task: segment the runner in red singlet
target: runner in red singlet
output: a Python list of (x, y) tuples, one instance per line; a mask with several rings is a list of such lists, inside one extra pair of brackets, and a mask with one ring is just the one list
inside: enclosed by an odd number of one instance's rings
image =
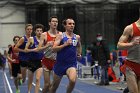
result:
[(127, 83), (130, 93), (140, 93), (140, 16), (139, 19), (135, 22), (130, 25), (126, 26), (126, 28), (125, 28), (123, 33), (119, 40), (117, 47), (120, 49), (124, 49), (128, 50), (128, 54), (126, 58), (124, 69), (125, 70), (123, 70), (126, 76), (126, 79)]
[(19, 53), (18, 52), (14, 50), (15, 45), (16, 45), (20, 38), (19, 36), (14, 36), (13, 40), (14, 44), (14, 45), (10, 47), (8, 52), (7, 59), (11, 62), (12, 70), (12, 75), (14, 78), (14, 82), (16, 89), (16, 93), (20, 93), (20, 91), (18, 85), (20, 81), (21, 77), (22, 79), (20, 66), (18, 56)]
[(43, 68), (44, 78), (44, 82), (43, 93), (47, 93), (49, 90), (51, 83), (50, 78), (51, 72), (55, 63), (56, 57), (56, 53), (53, 52), (51, 48), (52, 48), (56, 35), (60, 33), (62, 33), (57, 30), (58, 22), (58, 18), (54, 16), (49, 19), (49, 23), (50, 29), (46, 32), (42, 33), (38, 48), (39, 52), (41, 50), (43, 50), (45, 54), (44, 55), (43, 59), (42, 60)]

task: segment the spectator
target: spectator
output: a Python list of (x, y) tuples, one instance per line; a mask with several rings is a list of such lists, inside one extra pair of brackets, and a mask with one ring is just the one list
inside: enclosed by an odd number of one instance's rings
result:
[(103, 36), (101, 34), (97, 34), (96, 40), (97, 41), (93, 42), (92, 53), (92, 57), (94, 61), (94, 62), (98, 62), (98, 65), (101, 66), (101, 81), (96, 85), (109, 85), (108, 72), (108, 68), (110, 61), (110, 55), (109, 48), (105, 41), (104, 39), (103, 41)]

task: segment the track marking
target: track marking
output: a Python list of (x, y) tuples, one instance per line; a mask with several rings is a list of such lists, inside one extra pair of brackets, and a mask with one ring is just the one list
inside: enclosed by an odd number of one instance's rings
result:
[[(37, 85), (33, 82), (32, 85), (35, 86)], [(41, 91), (44, 89), (40, 88), (38, 89)]]
[(10, 93), (14, 93), (13, 92), (11, 88), (10, 84), (7, 77), (6, 73), (4, 71), (4, 77), (5, 75), (6, 82), (8, 86)]
[(3, 74), (3, 80), (5, 93), (9, 93), (7, 91), (6, 85), (6, 81), (4, 75), (4, 71)]

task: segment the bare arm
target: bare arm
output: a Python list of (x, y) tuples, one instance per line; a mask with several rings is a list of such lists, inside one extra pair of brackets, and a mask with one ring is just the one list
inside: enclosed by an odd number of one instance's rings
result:
[(6, 58), (11, 62), (15, 62), (16, 60), (17, 59), (12, 59), (12, 52), (11, 54), (12, 50), (12, 46), (9, 50), (11, 52), (7, 52), (7, 54)]
[(132, 34), (133, 30), (132, 32), (132, 25), (130, 25), (125, 28), (123, 33), (119, 40), (118, 44), (117, 45), (118, 49), (129, 49), (127, 48), (134, 46), (132, 45), (137, 44), (137, 42), (128, 42), (129, 37), (132, 36), (133, 32)]
[(77, 55), (81, 55), (82, 53), (82, 47), (80, 37), (81, 36), (77, 35), (78, 42), (77, 47)]
[(45, 36), (45, 33), (42, 33), (40, 39), (40, 41), (38, 47), (38, 51), (41, 51), (45, 49), (44, 46), (44, 41), (46, 41), (45, 38), (46, 34)]
[(32, 52), (36, 50), (36, 48), (32, 49), (29, 49), (30, 45), (33, 45), (34, 42), (33, 37), (30, 37), (27, 43), (26, 42), (25, 51), (28, 52)]
[[(44, 33), (42, 33), (40, 39), (39, 45), (38, 46), (37, 51), (42, 51), (46, 49), (46, 48), (50, 46), (50, 44), (47, 44), (47, 37), (46, 32)], [(46, 44), (44, 46), (44, 42), (45, 40)]]
[(14, 49), (16, 51), (21, 52), (25, 52), (25, 50), (23, 49), (21, 49), (18, 47), (22, 45), (24, 41), (24, 37), (22, 37), (15, 46)]
[(10, 62), (15, 62), (17, 60), (13, 59), (12, 58), (10, 53), (9, 55), (8, 53), (7, 58)]
[(57, 35), (55, 41), (53, 45), (52, 50), (55, 52), (59, 51), (63, 48), (69, 45), (70, 45), (70, 41), (69, 40), (63, 44), (61, 46), (60, 43), (62, 39), (62, 33), (58, 34)]

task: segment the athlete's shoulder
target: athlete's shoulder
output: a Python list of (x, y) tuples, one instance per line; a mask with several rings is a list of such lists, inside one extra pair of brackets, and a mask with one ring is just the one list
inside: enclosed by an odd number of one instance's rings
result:
[(57, 35), (58, 34), (62, 34), (62, 31), (58, 31)]
[(20, 42), (24, 42), (25, 38), (25, 36), (22, 36), (19, 41)]
[(130, 33), (131, 31), (132, 33), (133, 25), (131, 24), (129, 25), (128, 25), (124, 28), (124, 32)]
[(60, 32), (55, 36), (59, 38), (63, 38), (64, 33), (62, 32)]
[(41, 34), (43, 35), (47, 35), (47, 31), (46, 31)]
[(130, 24), (125, 27), (126, 30), (132, 30), (134, 25), (136, 25), (136, 22), (134, 22)]
[(76, 34), (76, 37), (79, 38), (80, 38), (80, 35)]
[(46, 39), (47, 35), (47, 32), (43, 32), (41, 35), (42, 40), (43, 39)]

